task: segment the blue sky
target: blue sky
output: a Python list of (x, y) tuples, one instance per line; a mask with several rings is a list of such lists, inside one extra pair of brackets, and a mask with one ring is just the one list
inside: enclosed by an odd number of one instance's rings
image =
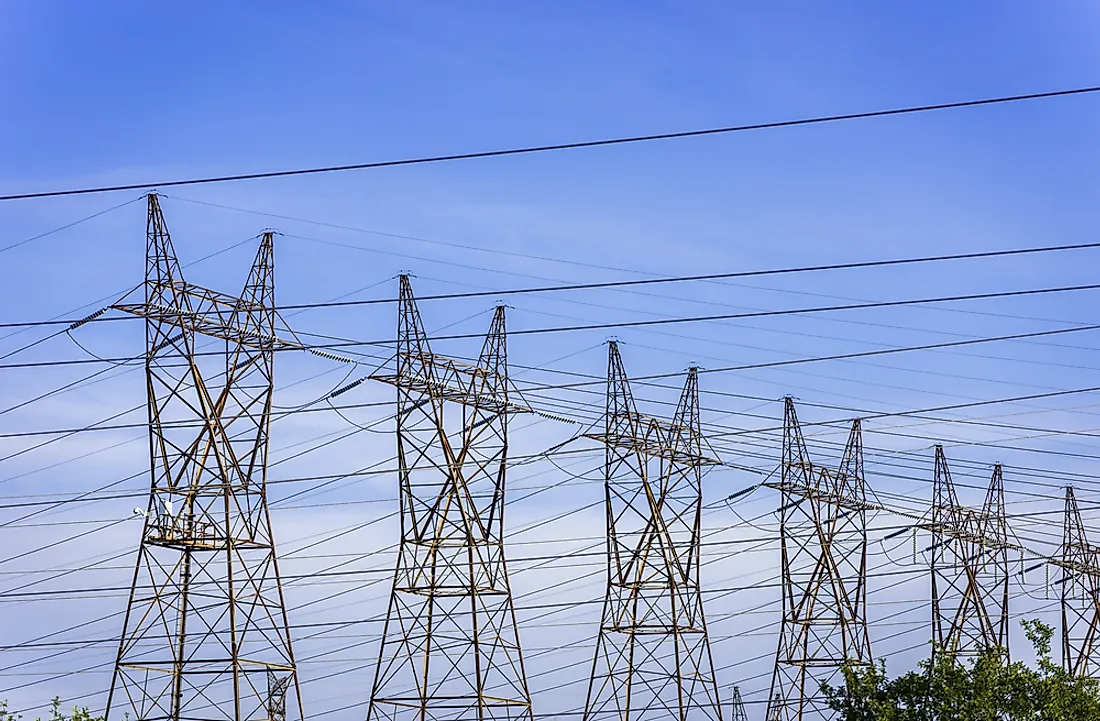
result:
[[(1100, 77), (1099, 10), (1094, 3), (760, 3), (432, 3), (218, 4), (9, 2), (0, 8), (0, 194), (379, 160), (767, 121), (1095, 85)], [(165, 190), (164, 207), (182, 263), (230, 249), (187, 269), (188, 279), (231, 292), (241, 285), (260, 229), (277, 228), (278, 298), (284, 303), (390, 296), (397, 272), (412, 271), (417, 293), (502, 290), (512, 328), (780, 308), (1093, 283), (1098, 251), (656, 288), (649, 294), (604, 291), (508, 299), (503, 290), (544, 282), (635, 278), (1094, 241), (1098, 219), (1100, 97), (1084, 96), (940, 113), (521, 157)], [(763, 469), (773, 466), (781, 395), (795, 394), (812, 422), (1097, 385), (1097, 341), (1082, 333), (1049, 340), (703, 377), (705, 418), (715, 432), (760, 431), (746, 446), (728, 434), (715, 441), (724, 459)], [(953, 305), (617, 332), (630, 373), (679, 372), (691, 362), (716, 367), (1095, 323), (1095, 291)], [(1058, 485), (1099, 470), (1090, 438), (961, 424), (981, 418), (1048, 430), (1089, 433), (1098, 426), (1092, 395), (941, 414), (953, 423), (868, 422), (870, 484), (917, 508), (928, 500), (932, 442), (943, 441), (969, 484), (963, 502), (979, 502), (990, 462), (1002, 461), (1013, 507), (1057, 511)], [(90, 221), (0, 253), (0, 322), (34, 320), (93, 311), (143, 279), (144, 209), (136, 202)], [(711, 604), (720, 680), (760, 702), (774, 646), (775, 591), (765, 585), (776, 560), (774, 544), (753, 555), (716, 555), (704, 583), (751, 577), (763, 584), (752, 598), (722, 595)], [(0, 495), (77, 494), (144, 468), (141, 429), (66, 440), (0, 463)], [(19, 709), (36, 709), (56, 693), (100, 705), (112, 650), (107, 644), (52, 658), (26, 651), (25, 668), (0, 672), (0, 694)], [(81, 425), (144, 402), (140, 374), (121, 367), (106, 380), (0, 416), (3, 433)], [(104, 525), (130, 514), (129, 498), (87, 504), (63, 517), (102, 531), (0, 566), (13, 575), (108, 558), (136, 545), (134, 524)], [(319, 506), (276, 512), (281, 549), (362, 521), (394, 496), (390, 478), (318, 493)], [(303, 665), (302, 678), (344, 673), (303, 687), (308, 708), (361, 718), (377, 638), (368, 633), (339, 654)], [(562, 382), (558, 371), (603, 374), (606, 332), (515, 338), (510, 357), (531, 382)], [(0, 203), (1, 248), (140, 196), (130, 193)], [(539, 714), (577, 707), (595, 618), (584, 615), (564, 656), (548, 654), (532, 668), (566, 669), (533, 684)], [(307, 312), (288, 319), (297, 330), (363, 339), (391, 337), (391, 307)], [(279, 370), (279, 404), (302, 404), (338, 386), (345, 372), (310, 358), (287, 359)], [(281, 473), (349, 470), (392, 453), (392, 437), (361, 434)], [(926, 636), (915, 604), (900, 618), (873, 610), (873, 643), (904, 668)], [(549, 492), (510, 513), (516, 528), (598, 497), (598, 448), (572, 470), (590, 481), (574, 493)], [(17, 622), (0, 621), (0, 646), (27, 640), (56, 626), (37, 604), (2, 595), (24, 581), (0, 575), (0, 598)], [(547, 602), (600, 596), (598, 558), (586, 586), (546, 589), (573, 576), (572, 566), (516, 575), (516, 586)], [(4, 408), (83, 376), (77, 369), (6, 370), (0, 396)], [(424, 305), (427, 326), (476, 333), (487, 327), (493, 299)], [(96, 355), (140, 355), (140, 327), (102, 324), (78, 330), (80, 343)], [(380, 586), (303, 608), (302, 620), (369, 616), (385, 606)], [(288, 421), (272, 442), (280, 448), (351, 428), (332, 413)], [(37, 590), (109, 587), (127, 577), (128, 558), (32, 587)], [(394, 525), (380, 524), (328, 543), (332, 553), (365, 552), (391, 543)], [(124, 600), (106, 592), (98, 599), (48, 602), (76, 623), (116, 611)], [(68, 527), (0, 527), (0, 547), (30, 552)], [(542, 536), (576, 552), (600, 515), (570, 516)], [(543, 449), (573, 430), (517, 423), (516, 453)], [(84, 351), (61, 336), (9, 360), (84, 358)], [(751, 484), (754, 478), (725, 469), (707, 476), (707, 503)], [(719, 508), (706, 517), (716, 539), (750, 538), (755, 532)], [(593, 421), (600, 398), (549, 394), (541, 401)], [(676, 390), (638, 387), (643, 406), (667, 415)], [(910, 587), (878, 590), (884, 603), (922, 598), (927, 580), (918, 574)], [(843, 428), (828, 424), (813, 431), (823, 457), (835, 457)], [(550, 647), (560, 630), (534, 625), (523, 630), (525, 647)], [(117, 634), (116, 618), (62, 636), (77, 641)], [(742, 513), (770, 515), (778, 501), (758, 490)], [(1059, 518), (1026, 531), (1050, 553)], [(0, 339), (0, 356), (38, 337), (35, 330)], [(331, 653), (338, 640), (303, 640), (301, 655)], [(364, 384), (356, 402), (389, 399), (387, 388)], [(1021, 590), (1021, 609), (1045, 604), (1042, 588)], [(286, 561), (286, 573), (314, 573), (321, 560)], [(561, 480), (549, 466), (517, 488)], [(393, 559), (381, 551), (360, 562), (384, 571)], [(456, 342), (440, 351), (469, 356), (478, 345)], [(1082, 480), (1081, 499), (1100, 500), (1100, 487)], [(290, 592), (295, 607), (326, 589)], [(510, 556), (536, 555), (540, 546), (516, 546)], [(9, 437), (4, 455), (29, 445)], [(385, 421), (362, 410), (355, 422)]]

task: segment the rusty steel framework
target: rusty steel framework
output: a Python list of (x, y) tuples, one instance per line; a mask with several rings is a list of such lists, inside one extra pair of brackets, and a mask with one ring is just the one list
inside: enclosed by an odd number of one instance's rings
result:
[(700, 591), (701, 480), (704, 468), (718, 462), (703, 453), (697, 369), (690, 369), (672, 423), (646, 416), (637, 412), (616, 341), (609, 342), (605, 432), (589, 436), (605, 444), (605, 492), (607, 524), (608, 583), (583, 718), (587, 721), (673, 719), (681, 721), (721, 720), (722, 716)]
[(872, 661), (866, 616), (867, 509), (860, 420), (854, 421), (837, 471), (811, 463), (792, 398), (785, 398), (784, 437), (780, 484), (768, 486), (781, 490), (780, 523), (782, 591), (782, 621), (767, 716), (770, 721), (799, 721), (832, 716), (820, 691), (820, 683), (837, 683), (842, 665), (870, 665)]
[(509, 400), (504, 306), (497, 307), (476, 366), (432, 354), (407, 275), (401, 275), (396, 373), (373, 376), (397, 388), (397, 442), (399, 462), (401, 541), (367, 717), (371, 721), (527, 720), (533, 717), (505, 561), (503, 520), (509, 416), (527, 409)]
[[(299, 347), (276, 337), (272, 233), (264, 234), (241, 297), (228, 296), (184, 282), (156, 194), (148, 195), (147, 260), (144, 303), (115, 305), (117, 309), (146, 318), (145, 362), (150, 436), (151, 490), (107, 706), (107, 717), (121, 721), (125, 714), (139, 721), (286, 721), (288, 706), (294, 719), (302, 719), (302, 707), (266, 496), (266, 482), (274, 351), (282, 347)], [(201, 335), (221, 340), (224, 351), (200, 356), (195, 347)]]
[(740, 686), (733, 686), (731, 696), (731, 708), (730, 721), (750, 721), (747, 712), (740, 690)]
[(960, 506), (942, 445), (935, 447), (935, 463), (931, 531), (931, 581), (933, 654), (940, 650), (958, 656), (972, 656), (988, 648), (999, 648), (1008, 656), (1009, 590), (1008, 531), (1005, 512), (1002, 465), (995, 465), (982, 511)]
[(1063, 575), (1061, 584), (1062, 648), (1063, 668), (1070, 674), (1092, 677), (1100, 676), (1100, 575), (1100, 547), (1090, 544), (1072, 486), (1065, 488), (1065, 506), (1064, 535), (1060, 565)]

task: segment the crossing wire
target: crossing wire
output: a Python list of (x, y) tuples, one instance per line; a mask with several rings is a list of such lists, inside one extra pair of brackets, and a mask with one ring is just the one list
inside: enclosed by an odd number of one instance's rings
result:
[(1100, 86), (1086, 86), (1068, 89), (923, 105), (759, 123), (554, 144), (350, 164), (172, 180), (0, 195), (0, 201), (93, 194), (119, 191), (209, 184), (405, 166), (522, 155), (559, 151), (643, 143), (656, 141), (720, 135), (752, 131), (815, 125), (855, 120), (907, 115), (947, 110), (990, 106), (1053, 98), (1100, 93)]

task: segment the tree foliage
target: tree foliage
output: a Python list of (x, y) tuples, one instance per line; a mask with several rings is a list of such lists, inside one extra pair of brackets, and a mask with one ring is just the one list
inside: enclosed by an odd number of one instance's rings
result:
[(844, 667), (845, 686), (837, 688), (823, 686), (823, 691), (840, 721), (1100, 721), (1100, 680), (1070, 675), (1051, 660), (1052, 628), (1033, 619), (1022, 623), (1039, 659), (1034, 669), (1020, 662), (1007, 663), (1002, 649), (992, 648), (982, 651), (977, 657), (965, 662), (942, 650), (933, 654), (934, 660), (921, 662), (918, 669), (892, 679), (887, 676), (884, 661), (875, 667)]
[[(55, 697), (51, 703), (50, 712), (46, 719), (37, 716), (35, 721), (103, 721), (103, 717), (93, 715), (87, 707), (73, 707), (71, 714), (67, 715), (61, 710), (61, 701), (59, 697)], [(0, 721), (20, 721), (22, 715), (8, 712), (6, 700), (0, 700)]]

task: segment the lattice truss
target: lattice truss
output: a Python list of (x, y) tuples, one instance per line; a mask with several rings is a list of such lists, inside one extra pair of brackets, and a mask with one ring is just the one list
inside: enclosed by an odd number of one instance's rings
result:
[(730, 721), (749, 721), (749, 717), (740, 690), (740, 686), (734, 686), (732, 690), (731, 699), (731, 706)]
[(1008, 532), (1005, 511), (1002, 467), (998, 464), (994, 468), (984, 504), (980, 512), (960, 505), (942, 446), (936, 445), (931, 528), (932, 636), (934, 648), (960, 656), (972, 656), (987, 648), (998, 648), (1008, 655), (1009, 599)]
[[(146, 318), (146, 366), (151, 464), (151, 491), (107, 709), (112, 719), (213, 721), (275, 719), (303, 717), (265, 490), (269, 437), (274, 350), (295, 345), (276, 338), (272, 233), (266, 233), (239, 299), (185, 283), (156, 194), (148, 195), (146, 302), (114, 307)], [(199, 336), (218, 338), (222, 351), (197, 351)]]
[(606, 444), (605, 478), (608, 550), (608, 585), (585, 709), (584, 720), (619, 719), (626, 721), (677, 719), (681, 721), (722, 718), (705, 621), (699, 578), (701, 479), (704, 467), (718, 463), (703, 454), (697, 370), (690, 370), (672, 423), (637, 413), (616, 342), (610, 342), (605, 433), (590, 436)]
[(1089, 543), (1078, 505), (1072, 487), (1067, 487), (1065, 501), (1064, 537), (1060, 565), (1062, 569), (1061, 594), (1063, 666), (1066, 671), (1075, 675), (1094, 677), (1100, 676), (1100, 647), (1097, 642), (1100, 635), (1100, 548)]
[(497, 308), (476, 366), (432, 354), (407, 276), (401, 276), (396, 374), (374, 376), (398, 388), (397, 431), (401, 509), (401, 541), (390, 602), (368, 712), (368, 720), (532, 719), (532, 711), (505, 562), (503, 518), (509, 415), (526, 409), (509, 400), (504, 307)]
[(832, 717), (820, 689), (821, 682), (836, 686), (842, 680), (840, 669), (843, 664), (869, 665), (872, 661), (866, 617), (867, 505), (860, 420), (854, 421), (837, 471), (811, 463), (792, 398), (785, 399), (784, 441), (780, 484), (782, 503), (780, 510), (782, 621), (767, 716), (770, 721), (786, 721)]

